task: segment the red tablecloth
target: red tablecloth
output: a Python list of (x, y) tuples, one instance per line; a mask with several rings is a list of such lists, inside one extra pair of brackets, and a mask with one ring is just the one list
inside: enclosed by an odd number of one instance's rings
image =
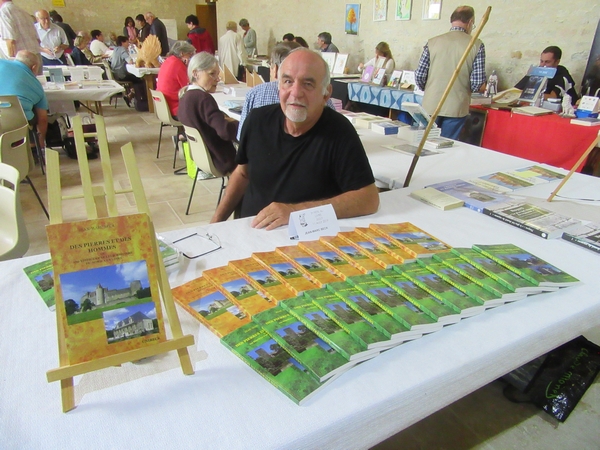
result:
[[(596, 137), (599, 131), (599, 127), (590, 127), (570, 124), (570, 119), (560, 117), (555, 114), (534, 117), (503, 111), (488, 109), (488, 113), (482, 141), (482, 147), (508, 154), (548, 164), (570, 170)], [(583, 163), (577, 170), (581, 170)]]

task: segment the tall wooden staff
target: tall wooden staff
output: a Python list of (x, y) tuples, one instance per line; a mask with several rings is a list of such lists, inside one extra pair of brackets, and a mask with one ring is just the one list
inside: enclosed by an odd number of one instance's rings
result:
[(471, 39), (452, 76), (425, 130), (414, 157), (404, 183), (404, 187), (408, 187), (412, 177), (414, 170), (430, 131), (458, 75), (471, 49), (475, 43), (488, 20), (491, 10), (491, 6), (489, 6), (483, 16), (480, 25), (475, 29), (477, 30)]

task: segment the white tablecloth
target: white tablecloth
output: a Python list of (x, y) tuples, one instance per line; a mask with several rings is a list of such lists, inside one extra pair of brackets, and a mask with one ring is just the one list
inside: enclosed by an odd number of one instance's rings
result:
[[(371, 223), (411, 222), (454, 246), (513, 242), (580, 278), (584, 284), (554, 292), (535, 296), (488, 311), (391, 350), (348, 371), (299, 408), (219, 343), (218, 339), (183, 312), (179, 312), (185, 328), (197, 334), (198, 345), (206, 354), (195, 352), (196, 374), (184, 377), (178, 367), (143, 377), (144, 371), (157, 371), (159, 366), (176, 366), (174, 357), (87, 374), (80, 378), (76, 394), (86, 391), (77, 408), (67, 414), (60, 412), (59, 383), (47, 384), (44, 373), (58, 364), (55, 321), (23, 274), (22, 268), (48, 256), (44, 255), (1, 263), (0, 342), (0, 433), (3, 449), (42, 448), (121, 448), (125, 438), (137, 448), (156, 449), (258, 449), (275, 448), (354, 449), (370, 447), (524, 363), (600, 324), (598, 255), (562, 240), (545, 240), (465, 208), (442, 212), (408, 197), (408, 188), (381, 194), (381, 209), (376, 215), (340, 221), (344, 230)], [(220, 238), (223, 249), (185, 264), (170, 279), (173, 287), (200, 275), (203, 269), (224, 265), (231, 259), (247, 257), (254, 251), (266, 251), (289, 243), (286, 230), (264, 231), (249, 228), (249, 218), (205, 227)], [(589, 196), (600, 191), (600, 180), (577, 174), (560, 193), (566, 196)], [(551, 206), (571, 208), (578, 215), (598, 217), (598, 208), (579, 206), (559, 201)], [(544, 199), (557, 184), (528, 188), (527, 193)], [(123, 382), (125, 374), (134, 380)]]
[(114, 95), (126, 91), (123, 87), (115, 81), (108, 80), (102, 81), (86, 81), (81, 83), (81, 88), (65, 89), (65, 87), (58, 84), (48, 83), (43, 87), (49, 102), (56, 101), (102, 101), (107, 99)]

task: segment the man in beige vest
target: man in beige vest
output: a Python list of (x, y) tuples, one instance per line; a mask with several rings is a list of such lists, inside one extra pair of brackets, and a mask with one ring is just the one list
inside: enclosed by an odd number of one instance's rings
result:
[[(450, 19), (452, 27), (449, 32), (430, 39), (425, 46), (415, 76), (418, 87), (425, 91), (423, 99), (423, 107), (428, 113), (432, 114), (436, 108), (458, 63), (470, 41), (470, 34), (474, 27), (474, 9), (469, 6), (459, 6), (452, 14)], [(477, 40), (471, 50), (437, 118), (436, 122), (441, 129), (441, 136), (456, 140), (459, 136), (469, 111), (469, 106), (472, 92), (477, 92), (485, 89), (486, 76), (485, 71), (485, 48), (481, 41)]]

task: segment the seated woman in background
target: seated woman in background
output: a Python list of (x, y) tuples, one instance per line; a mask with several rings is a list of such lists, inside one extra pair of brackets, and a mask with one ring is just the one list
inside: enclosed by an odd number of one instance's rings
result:
[(179, 101), (178, 117), (180, 122), (187, 126), (195, 128), (199, 131), (208, 150), (212, 156), (214, 167), (222, 173), (231, 173), (236, 165), (234, 161), (236, 153), (233, 143), (235, 139), (239, 122), (226, 116), (219, 108), (217, 103), (211, 93), (214, 93), (220, 79), (218, 61), (212, 54), (202, 52), (193, 56), (188, 65), (188, 73), (190, 84), (187, 88), (182, 89), (183, 93)]
[(135, 23), (132, 17), (128, 16), (125, 20), (124, 24), (123, 33), (124, 36), (128, 37), (129, 40), (131, 44), (135, 44), (137, 43), (138, 31), (135, 26)]
[(374, 68), (373, 75), (375, 75), (380, 68), (385, 68), (386, 79), (389, 80), (391, 75), (395, 68), (395, 63), (389, 45), (385, 42), (381, 42), (376, 45), (375, 51), (375, 58), (371, 59), (365, 64), (359, 64), (358, 68), (359, 72), (363, 71), (364, 67), (369, 66), (373, 66)]
[(74, 41), (74, 46), (71, 53), (71, 57), (75, 65), (92, 65), (92, 63), (85, 54), (84, 51), (87, 47), (90, 39), (84, 36), (77, 35)]
[(157, 85), (157, 90), (163, 93), (170, 110), (173, 117), (177, 119), (178, 115), (179, 97), (179, 91), (190, 83), (187, 72), (187, 67), (190, 60), (196, 52), (193, 45), (184, 41), (177, 41), (172, 47), (159, 70)]
[(110, 66), (116, 80), (121, 81), (128, 81), (134, 84), (144, 84), (143, 80), (132, 74), (127, 71), (126, 65), (134, 63), (128, 52), (129, 44), (129, 39), (125, 36), (118, 36), (116, 40), (117, 44), (110, 58)]

